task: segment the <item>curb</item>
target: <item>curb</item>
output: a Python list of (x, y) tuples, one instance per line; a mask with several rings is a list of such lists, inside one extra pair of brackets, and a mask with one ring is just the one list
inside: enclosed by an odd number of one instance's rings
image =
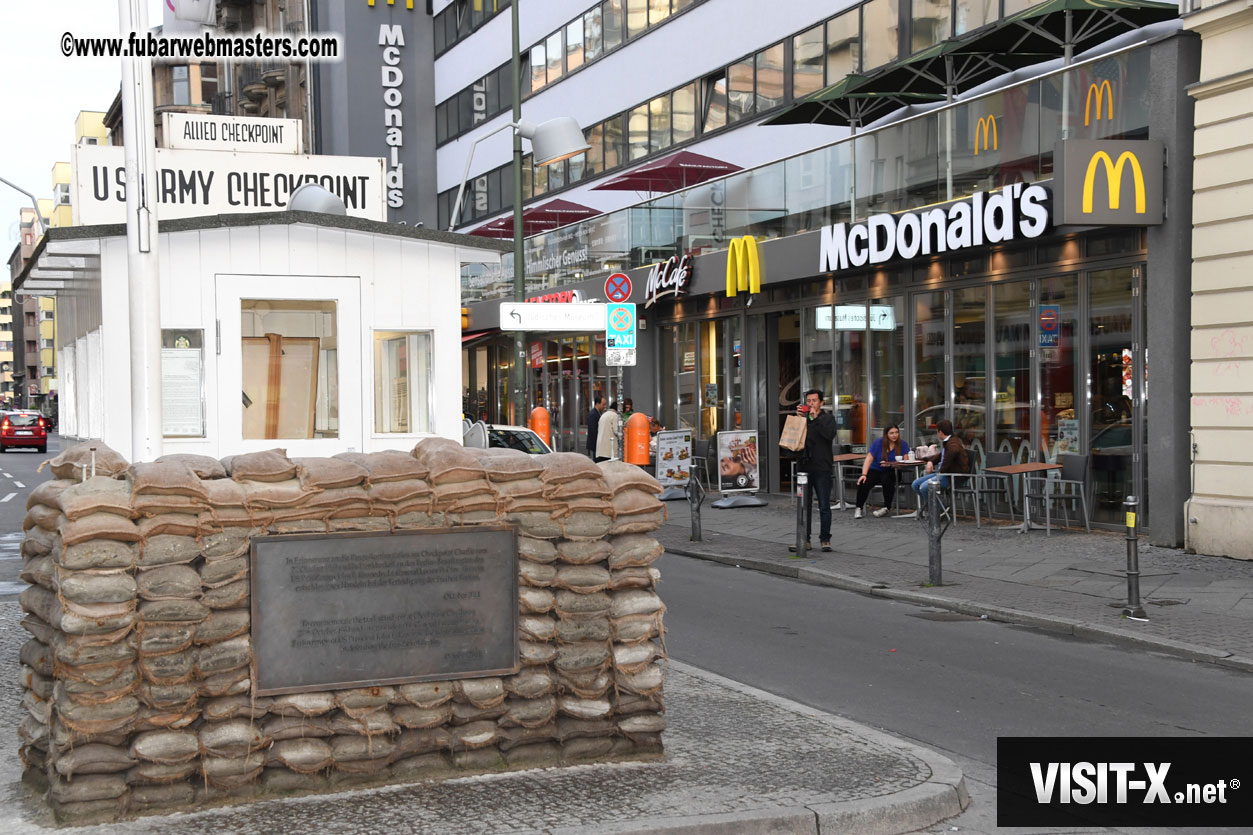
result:
[(785, 832), (827, 834), (848, 833), (855, 835), (897, 835), (923, 830), (960, 813), (971, 803), (962, 771), (956, 763), (936, 752), (834, 714), (827, 713), (688, 664), (671, 660), (670, 664), (690, 675), (821, 720), (850, 734), (911, 755), (923, 761), (931, 773), (926, 781), (909, 789), (884, 796), (859, 800), (809, 804), (803, 808), (804, 818), (797, 818), (798, 809), (781, 809), (771, 813), (707, 817), (690, 821), (669, 819), (622, 831), (685, 833), (762, 833)]
[(1253, 657), (1235, 655), (1231, 652), (1156, 636), (1144, 635), (1102, 624), (1095, 624), (1071, 618), (1034, 613), (1014, 608), (949, 597), (933, 593), (894, 588), (886, 583), (869, 581), (816, 567), (790, 566), (753, 558), (738, 558), (712, 554), (688, 548), (666, 547), (668, 553), (795, 579), (811, 584), (843, 589), (882, 598), (931, 606), (995, 621), (1032, 627), (1093, 641), (1100, 641), (1136, 648), (1153, 650), (1183, 659), (1210, 663), (1246, 672), (1253, 672)]

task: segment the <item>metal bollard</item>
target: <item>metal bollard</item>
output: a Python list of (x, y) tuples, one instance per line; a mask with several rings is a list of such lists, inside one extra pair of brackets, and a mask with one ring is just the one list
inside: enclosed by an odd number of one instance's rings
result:
[(690, 478), (686, 487), (687, 498), (690, 507), (691, 527), (691, 541), (698, 542), (703, 541), (700, 512), (705, 496), (705, 490), (697, 478)]
[(942, 560), (940, 519), (941, 515), (939, 493), (940, 487), (938, 477), (929, 483), (927, 493), (927, 506), (928, 510), (927, 529), (929, 544), (928, 552), (929, 572), (929, 581), (931, 585), (938, 586), (942, 585)]
[(808, 545), (808, 539), (806, 531), (806, 513), (809, 505), (808, 494), (808, 475), (804, 472), (796, 472), (796, 499), (797, 503), (796, 526), (796, 541), (795, 552), (798, 558), (802, 558), (807, 555)]
[(1124, 502), (1126, 527), (1128, 602), (1122, 612), (1124, 616), (1140, 620), (1149, 620), (1140, 600), (1140, 572), (1138, 562), (1138, 538), (1136, 534), (1136, 510), (1139, 500), (1133, 496), (1127, 496)]

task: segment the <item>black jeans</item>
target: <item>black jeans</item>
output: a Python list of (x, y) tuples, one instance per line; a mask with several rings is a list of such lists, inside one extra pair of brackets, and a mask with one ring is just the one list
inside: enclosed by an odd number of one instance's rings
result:
[(811, 498), (816, 498), (819, 508), (820, 529), (819, 538), (820, 542), (829, 542), (831, 538), (831, 529), (832, 517), (830, 500), (833, 480), (833, 475), (831, 471), (817, 471), (808, 473), (808, 481), (805, 498), (806, 504), (806, 539), (812, 539), (812, 515), (810, 502)]
[(871, 468), (866, 475), (866, 480), (858, 486), (856, 501), (856, 507), (863, 509), (873, 487), (880, 483), (883, 489), (884, 507), (891, 507), (896, 487), (896, 472), (890, 469), (876, 470)]

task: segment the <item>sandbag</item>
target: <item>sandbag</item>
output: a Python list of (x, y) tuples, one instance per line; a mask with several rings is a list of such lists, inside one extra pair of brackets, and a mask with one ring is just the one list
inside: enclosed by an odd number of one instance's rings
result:
[(593, 618), (585, 620), (573, 620), (559, 619), (556, 631), (556, 639), (562, 643), (575, 643), (585, 641), (609, 641), (611, 636), (611, 626), (608, 618)]
[(451, 728), (450, 733), (452, 751), (484, 748), (493, 744), (498, 738), (499, 730), (496, 721), (485, 720)]
[(613, 668), (628, 673), (637, 673), (642, 671), (655, 660), (662, 655), (660, 647), (650, 642), (643, 642), (632, 644), (619, 644), (614, 646), (612, 653)]
[(305, 457), (291, 459), (298, 468), (298, 478), (306, 490), (320, 490), (356, 486), (368, 482), (370, 473), (367, 468), (358, 463), (338, 457), (322, 458)]
[(505, 715), (507, 707), (503, 702), (496, 706), (488, 708), (480, 708), (467, 703), (453, 702), (452, 707), (452, 725), (462, 725), (473, 722), (487, 720), (495, 720)]
[(294, 478), (280, 481), (243, 482), (245, 497), (245, 506), (251, 510), (263, 510), (277, 508), (287, 508), (302, 505), (312, 494), (302, 486), (299, 480)]
[(311, 774), (330, 767), (334, 764), (334, 756), (330, 745), (322, 739), (308, 738), (292, 738), (275, 742), (273, 746), (267, 753), (267, 762), (279, 764), (299, 774)]
[(270, 712), (275, 715), (284, 716), (303, 716), (308, 717), (321, 716), (335, 709), (334, 695), (330, 693), (320, 692), (282, 695), (274, 697), (270, 707)]
[(130, 746), (130, 754), (140, 760), (162, 764), (175, 764), (187, 762), (198, 756), (200, 751), (200, 742), (196, 732), (184, 730), (147, 731), (136, 735)]
[(143, 517), (154, 517), (169, 514), (185, 514), (190, 515), (198, 519), (200, 515), (209, 511), (209, 506), (204, 500), (178, 495), (134, 495), (131, 499), (131, 507), (136, 518)]
[(662, 508), (654, 512), (621, 516), (616, 519), (609, 530), (613, 534), (648, 533), (657, 530), (665, 521), (666, 508)]
[(229, 479), (216, 479), (209, 481), (202, 482), (209, 505), (217, 511), (231, 507), (244, 507), (246, 500), (245, 486), (239, 482)]
[(283, 716), (271, 716), (264, 722), (262, 730), (263, 735), (277, 741), (289, 739), (312, 737), (329, 737), (333, 735), (327, 717)]
[(533, 699), (550, 694), (554, 691), (554, 684), (551, 674), (545, 669), (524, 669), (517, 674), (506, 678), (504, 684), (508, 693), (524, 699)]
[(248, 668), (239, 668), (216, 674), (200, 680), (197, 684), (199, 694), (203, 697), (218, 697), (240, 695), (250, 692), (252, 686)]
[(209, 456), (185, 453), (165, 454), (155, 460), (157, 464), (173, 464), (187, 467), (200, 479), (204, 480), (221, 479), (227, 478), (227, 473), (221, 462)]
[(342, 767), (344, 763), (361, 760), (371, 760), (384, 759), (392, 755), (395, 749), (395, 742), (385, 736), (362, 736), (354, 734), (333, 736), (328, 742), (337, 767)]
[(411, 729), (425, 729), (439, 727), (451, 721), (452, 715), (452, 706), (449, 702), (437, 707), (431, 708), (420, 708), (413, 705), (403, 705), (393, 708), (392, 715), (397, 724), (404, 728)]
[(152, 517), (146, 517), (141, 519), (138, 524), (139, 533), (141, 538), (146, 541), (158, 535), (169, 535), (191, 537), (197, 536), (200, 528), (198, 516), (189, 514), (177, 513), (168, 513)]
[(250, 611), (246, 608), (237, 608), (233, 609), (213, 610), (195, 629), (195, 642), (199, 645), (206, 645), (226, 641), (248, 633), (250, 628)]
[(118, 573), (100, 574), (81, 572), (62, 572), (57, 581), (57, 587), (63, 599), (80, 604), (97, 604), (124, 603), (134, 600), (137, 590), (136, 579), (128, 573)]
[(664, 547), (653, 538), (645, 534), (629, 534), (612, 537), (609, 541), (612, 547), (612, 552), (608, 559), (609, 568), (613, 569), (631, 566), (645, 566), (649, 565), (664, 553)]
[(201, 577), (195, 570), (186, 565), (167, 565), (141, 571), (138, 575), (138, 594), (145, 600), (180, 599), (192, 598), (199, 595), (201, 588)]
[(537, 479), (544, 469), (544, 465), (539, 456), (531, 455), (520, 450), (493, 448), (469, 450), (478, 460), (486, 472), (488, 479), (494, 482), (509, 482), (526, 479)]
[(560, 672), (572, 671), (602, 670), (609, 662), (610, 654), (607, 646), (601, 642), (581, 642), (571, 644), (559, 645), (553, 665)]
[[(127, 469), (130, 463), (110, 447), (99, 441), (85, 441), (70, 446), (49, 462), (49, 466), (55, 478), (78, 482), (89, 476), (121, 476)], [(92, 470), (93, 448), (94, 450), (94, 474)]]
[(612, 494), (616, 495), (625, 490), (632, 489), (640, 490), (652, 495), (660, 494), (662, 488), (658, 481), (638, 466), (618, 460), (611, 460), (597, 463), (603, 474), (605, 482)]
[(599, 668), (585, 671), (569, 671), (559, 674), (556, 678), (558, 692), (565, 694), (571, 694), (581, 699), (595, 700), (606, 696), (612, 684), (612, 680), (608, 670)]
[(204, 562), (199, 569), (200, 580), (206, 588), (216, 588), (247, 577), (249, 568), (248, 558), (243, 556)]
[(600, 478), (581, 477), (576, 479), (559, 483), (549, 483), (545, 485), (543, 493), (544, 497), (553, 501), (564, 501), (582, 498), (609, 498), (612, 494), (604, 480)]
[(555, 610), (559, 617), (571, 619), (584, 619), (604, 617), (610, 613), (612, 603), (608, 594), (602, 592), (593, 594), (580, 594), (566, 590), (556, 592), (556, 603)]
[(542, 456), (545, 469), (539, 478), (547, 485), (558, 484), (575, 481), (584, 478), (594, 479), (598, 481), (603, 481), (602, 471), (592, 460), (581, 454), (570, 452), (557, 452)]
[(217, 757), (242, 757), (250, 752), (259, 750), (271, 744), (271, 740), (264, 736), (260, 726), (246, 719), (237, 719), (216, 723), (207, 723), (199, 729), (198, 735), (201, 751), (205, 754)]
[(141, 620), (151, 623), (163, 622), (198, 623), (205, 620), (209, 614), (209, 610), (200, 602), (196, 600), (172, 599), (168, 600), (142, 601), (139, 606), (139, 616)]
[(630, 589), (653, 590), (661, 573), (655, 568), (640, 566), (634, 566), (613, 570), (610, 574), (609, 589), (616, 591)]
[(569, 539), (598, 540), (606, 536), (611, 530), (614, 523), (610, 516), (605, 515), (608, 511), (593, 510), (573, 512), (575, 508), (571, 508), (568, 515), (559, 520), (563, 536)]
[(556, 545), (550, 540), (523, 535), (518, 537), (518, 544), (519, 556), (523, 559), (534, 562), (545, 564), (554, 562), (558, 556)]
[[(57, 591), (56, 566), (51, 556), (47, 555), (27, 559), (20, 570), (18, 577), (22, 581), (32, 585), (38, 585), (51, 591)], [(81, 602), (100, 602), (102, 601), (87, 600)]]
[[(270, 704), (270, 698), (254, 698), (246, 696), (227, 696), (204, 700), (203, 709), (204, 718), (209, 721), (221, 721), (229, 719), (242, 718), (259, 719), (267, 714)], [(264, 735), (273, 737), (268, 730)]]
[(183, 463), (171, 462), (133, 463), (126, 473), (131, 483), (132, 492), (136, 494), (182, 496), (207, 501), (209, 496), (200, 478), (192, 468)]
[[(27, 530), (20, 549), (22, 557), (34, 557), (54, 554), (59, 541), (57, 532), (40, 527), (34, 527)], [(58, 515), (57, 530), (64, 520), (63, 516)]]
[(166, 685), (184, 684), (190, 681), (193, 673), (193, 659), (187, 652), (152, 656), (144, 656), (139, 659), (138, 666), (145, 680), (153, 684)]
[(388, 711), (376, 711), (356, 718), (340, 713), (333, 715), (330, 720), (330, 727), (335, 734), (371, 736), (380, 735), (393, 735), (399, 732), (400, 728), (394, 721)]
[(367, 711), (388, 706), (397, 696), (395, 688), (388, 686), (373, 686), (339, 691), (335, 692), (335, 701), (337, 706), (346, 711)]
[(57, 504), (63, 514), (71, 521), (96, 513), (110, 513), (126, 518), (131, 518), (134, 514), (131, 504), (131, 491), (127, 482), (103, 475), (99, 475), (85, 481), (71, 485), (59, 493)]
[(485, 470), (476, 457), (459, 444), (448, 439), (432, 437), (419, 441), (410, 454), (430, 470), (429, 479), (432, 484), (438, 484), (482, 479), (486, 477)]
[(519, 617), (518, 624), (518, 631), (520, 636), (526, 639), (543, 642), (552, 640), (556, 633), (556, 621), (552, 617), (541, 615), (524, 615)]
[(525, 614), (543, 614), (551, 611), (555, 604), (555, 597), (553, 592), (547, 589), (524, 586), (519, 586), (519, 597), (520, 611)]
[(110, 513), (93, 513), (74, 520), (63, 519), (59, 524), (58, 531), (64, 545), (69, 546), (87, 541), (104, 539), (125, 542), (137, 542), (140, 538), (139, 528), (129, 519)]
[(138, 711), (139, 703), (134, 696), (126, 696), (115, 701), (100, 705), (81, 705), (68, 700), (57, 706), (58, 716), (61, 722), (71, 729), (90, 734), (97, 734), (120, 730), (132, 723)]
[(236, 455), (223, 459), (222, 464), (231, 478), (237, 481), (266, 482), (281, 482), (294, 479), (297, 473), (297, 465), (288, 459), (285, 449), (275, 448), (270, 450)]
[(557, 550), (559, 558), (563, 562), (575, 565), (583, 565), (602, 562), (608, 560), (613, 550), (611, 545), (604, 540), (586, 541), (578, 541), (564, 540), (557, 543)]
[(197, 626), (189, 623), (155, 624), (143, 623), (141, 628), (136, 631), (138, 642), (138, 649), (141, 656), (159, 655), (183, 652), (192, 645)]
[(556, 566), (525, 561), (519, 561), (519, 580), (524, 585), (536, 587), (547, 587), (555, 580), (557, 571)]
[(508, 700), (506, 713), (501, 720), (502, 726), (515, 725), (526, 728), (537, 728), (545, 725), (552, 721), (557, 711), (557, 699), (551, 695), (532, 699), (524, 699), (512, 698)]
[(640, 514), (654, 513), (664, 508), (664, 504), (654, 495), (639, 489), (626, 489), (614, 495), (611, 503), (615, 516), (619, 517)]
[(381, 483), (372, 483), (367, 492), (369, 502), (428, 507), (433, 492), (431, 486), (422, 480), (412, 479), (408, 480), (393, 480)]
[(249, 598), (249, 582), (245, 580), (240, 580), (215, 588), (205, 589), (200, 599), (203, 604), (211, 609), (233, 609), (246, 604)]
[(39, 527), (50, 533), (56, 534), (59, 512), (57, 508), (42, 504), (34, 504), (28, 511), (23, 521), (23, 530), (28, 530), (34, 527)]
[(334, 458), (361, 466), (368, 472), (370, 485), (403, 480), (426, 480), (429, 474), (428, 468), (409, 454), (399, 451), (390, 450), (367, 453), (339, 453)]
[(25, 505), (28, 511), (39, 505), (60, 510), (59, 497), (64, 490), (79, 482), (79, 480), (59, 479), (53, 479), (39, 484), (31, 490)]
[(250, 636), (242, 635), (226, 641), (201, 648), (195, 653), (195, 672), (202, 677), (207, 677), (248, 666), (252, 659)]
[(122, 797), (129, 790), (123, 775), (117, 774), (93, 774), (81, 776), (71, 781), (56, 779), (50, 779), (48, 797), (55, 804), (75, 804), (93, 801), (110, 800)]
[(136, 546), (130, 543), (113, 540), (90, 540), (62, 548), (54, 549), (53, 554), (59, 565), (67, 570), (82, 571), (113, 569), (130, 569), (135, 566), (137, 559)]
[(588, 594), (603, 591), (608, 587), (610, 576), (608, 569), (599, 565), (563, 565), (558, 569), (553, 585), (560, 589), (565, 589), (584, 594)]
[(432, 708), (437, 707), (452, 699), (454, 691), (451, 682), (425, 682), (401, 685), (397, 689), (397, 695), (400, 700), (421, 708)]
[(664, 605), (655, 592), (631, 590), (630, 591), (616, 592), (612, 595), (611, 617), (618, 618), (634, 615), (649, 614), (660, 611), (664, 611)]
[(216, 533), (205, 535), (202, 542), (202, 553), (206, 560), (228, 559), (244, 555), (249, 552), (251, 537), (260, 533), (257, 529), (239, 528), (232, 528)]
[(557, 698), (557, 709), (563, 715), (578, 719), (603, 719), (609, 717), (612, 713), (612, 706), (608, 699), (602, 699), (588, 700), (564, 695)]
[(198, 760), (193, 758), (185, 762), (172, 764), (164, 764), (141, 761), (126, 774), (127, 782), (137, 789), (179, 784), (187, 780), (191, 775), (199, 770)]

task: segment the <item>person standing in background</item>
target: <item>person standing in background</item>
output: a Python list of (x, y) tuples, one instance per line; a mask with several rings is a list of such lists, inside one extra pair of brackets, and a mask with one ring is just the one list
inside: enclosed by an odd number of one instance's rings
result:
[(598, 428), (594, 460), (598, 462), (605, 461), (618, 456), (618, 443), (620, 431), (620, 419), (617, 409), (617, 401), (612, 401), (605, 412), (601, 415)]
[[(804, 402), (798, 405), (797, 414), (808, 419), (804, 449), (798, 462), (797, 471), (808, 473), (808, 486), (804, 500), (808, 504), (812, 495), (818, 501), (820, 522), (820, 546), (823, 551), (831, 551), (831, 527), (832, 521), (830, 499), (834, 463), (832, 443), (837, 429), (834, 416), (829, 412), (823, 410), (823, 395), (819, 389), (811, 389), (805, 393)], [(806, 506), (806, 540), (810, 539), (812, 530), (812, 515)], [(788, 550), (795, 550), (797, 546), (791, 545)]]
[(603, 394), (595, 393), (593, 407), (587, 417), (587, 455), (595, 459), (596, 455), (599, 424), (603, 412), (604, 402)]

